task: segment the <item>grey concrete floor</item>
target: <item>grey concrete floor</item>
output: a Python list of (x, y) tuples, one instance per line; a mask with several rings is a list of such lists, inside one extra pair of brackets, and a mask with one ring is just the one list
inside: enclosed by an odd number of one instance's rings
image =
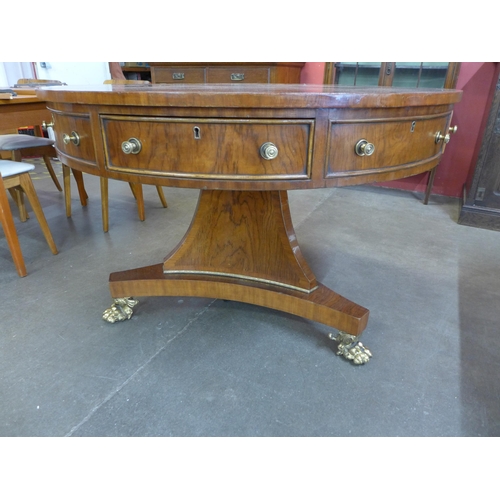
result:
[(108, 273), (159, 263), (184, 235), (196, 207), (197, 190), (164, 188), (169, 207), (163, 210), (153, 186), (145, 186), (146, 221), (138, 221), (135, 202), (126, 182), (110, 181), (110, 232), (102, 232), (98, 178), (85, 175), (90, 204), (82, 209), (72, 180), (73, 217), (65, 216), (63, 195), (56, 190), (43, 166), (37, 165), (33, 180), (60, 253), (52, 256), (33, 214), (25, 224), (15, 220), (29, 276), (21, 279), (17, 276), (4, 236), (0, 234), (0, 436), (500, 436), (500, 393), (498, 375), (500, 363), (500, 233), (457, 225), (459, 200), (433, 196), (428, 206), (422, 205), (422, 195), (370, 186), (290, 192), (289, 197), (297, 237), (309, 265), (322, 283), (370, 310), (370, 320), (362, 339), (374, 355), (367, 365), (355, 366), (335, 355), (337, 345), (328, 338), (330, 327), (282, 313), (236, 302), (196, 298), (140, 297), (132, 320), (110, 325), (100, 318), (111, 302), (108, 286)]

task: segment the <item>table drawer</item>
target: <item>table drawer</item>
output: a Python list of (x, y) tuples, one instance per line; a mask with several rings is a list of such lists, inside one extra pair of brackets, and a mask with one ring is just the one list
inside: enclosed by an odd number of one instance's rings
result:
[(266, 67), (259, 68), (243, 67), (216, 68), (208, 67), (207, 70), (207, 83), (270, 83), (270, 68)]
[(69, 114), (53, 113), (54, 123), (54, 132), (58, 149), (67, 156), (77, 159), (81, 159), (96, 165), (96, 158), (91, 127), (90, 116), (86, 114)]
[[(184, 119), (158, 119), (131, 117), (101, 116), (107, 167), (110, 171), (127, 172), (184, 178), (239, 180), (306, 179), (310, 177), (314, 120)], [(125, 154), (121, 144), (126, 143), (125, 148), (134, 143), (140, 144), (140, 152)], [(275, 145), (276, 151), (269, 143)]]
[(153, 68), (153, 83), (186, 83), (188, 84), (205, 83), (205, 69), (201, 67), (190, 68), (188, 67), (171, 67), (167, 68)]
[[(438, 156), (441, 152), (443, 145), (442, 141), (436, 143), (436, 134), (440, 132), (445, 135), (450, 118), (450, 113), (426, 118), (411, 118), (387, 120), (331, 122), (329, 137), (326, 176), (331, 177), (362, 175), (393, 170), (397, 170), (406, 165), (410, 167)], [(374, 150), (370, 152), (370, 145), (366, 150), (368, 154), (364, 154), (363, 145), (362, 140), (374, 146)]]

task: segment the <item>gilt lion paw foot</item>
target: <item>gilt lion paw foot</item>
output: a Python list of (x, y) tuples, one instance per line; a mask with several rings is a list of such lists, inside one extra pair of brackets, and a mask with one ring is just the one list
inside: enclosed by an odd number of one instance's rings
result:
[(337, 354), (351, 361), (356, 365), (366, 364), (372, 356), (371, 351), (362, 344), (357, 338), (358, 337), (342, 332), (338, 332), (340, 333), (336, 336), (329, 334), (329, 338), (338, 342), (339, 342)]
[(114, 323), (118, 321), (124, 321), (131, 318), (133, 311), (133, 307), (139, 302), (131, 297), (126, 297), (124, 298), (118, 298), (114, 299), (114, 302), (111, 307), (105, 310), (103, 314), (103, 319), (110, 323)]

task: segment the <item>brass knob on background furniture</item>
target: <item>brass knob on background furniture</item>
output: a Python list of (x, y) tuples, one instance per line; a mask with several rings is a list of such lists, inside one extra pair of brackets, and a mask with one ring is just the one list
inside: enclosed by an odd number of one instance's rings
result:
[(63, 134), (63, 140), (64, 144), (69, 144), (71, 141), (74, 145), (78, 146), (80, 142), (80, 139), (79, 134), (72, 130), (71, 135), (65, 134)]
[(137, 154), (141, 151), (142, 147), (141, 143), (138, 139), (134, 138), (130, 138), (128, 141), (124, 141), (121, 146), (122, 147), (122, 151), (126, 154)]
[(260, 154), (263, 159), (270, 160), (276, 158), (278, 155), (278, 149), (274, 144), (270, 142), (265, 142), (260, 148)]
[(50, 127), (52, 127), (53, 128), (55, 124), (53, 121), (49, 123), (47, 123), (44, 121), (42, 121), (42, 128), (45, 130)]
[(361, 139), (356, 143), (355, 148), (355, 153), (359, 156), (369, 156), (373, 154), (375, 150), (375, 146), (371, 143), (370, 143), (365, 139)]
[(449, 133), (452, 134), (456, 133), (458, 129), (458, 128), (456, 125), (452, 127), (449, 127)]

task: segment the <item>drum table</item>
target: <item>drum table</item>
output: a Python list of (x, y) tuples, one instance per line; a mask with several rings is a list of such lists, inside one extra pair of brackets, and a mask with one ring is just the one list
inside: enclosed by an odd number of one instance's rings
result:
[(294, 232), (287, 197), (287, 190), (333, 187), (392, 180), (425, 172), (436, 167), (450, 138), (453, 105), (460, 100), (461, 91), (433, 89), (399, 89), (383, 87), (350, 87), (282, 84), (194, 85), (111, 86), (46, 88), (37, 90), (38, 97), (46, 101), (51, 112), (59, 157), (66, 166), (91, 174), (131, 182), (200, 189), (200, 197), (191, 225), (181, 242), (159, 264), (110, 274), (109, 282), (113, 304), (102, 317), (110, 323), (130, 318), (138, 296), (190, 296), (226, 299), (254, 304), (293, 314), (337, 328), (338, 353), (358, 364), (367, 363), (372, 353), (358, 341), (367, 324), (369, 311), (319, 283), (303, 257)]

